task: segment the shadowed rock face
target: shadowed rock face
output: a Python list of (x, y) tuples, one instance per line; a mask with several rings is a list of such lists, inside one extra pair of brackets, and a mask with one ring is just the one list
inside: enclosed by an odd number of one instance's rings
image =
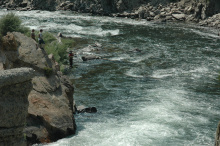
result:
[[(27, 141), (29, 145), (36, 143), (49, 142), (55, 141), (59, 139), (75, 133), (76, 128), (75, 121), (73, 116), (74, 110), (74, 104), (73, 95), (74, 89), (70, 80), (65, 76), (61, 72), (57, 71), (55, 61), (50, 54), (50, 59), (47, 53), (43, 50), (37, 47), (37, 43), (32, 39), (20, 33), (14, 32), (13, 33), (9, 33), (4, 37), (3, 42), (3, 48), (0, 48), (0, 58), (2, 66), (2, 69), (9, 69), (23, 67), (29, 67), (35, 69), (35, 76), (32, 80), (33, 88), (28, 96), (28, 100), (29, 102), (27, 119), (25, 131), (27, 137)], [(51, 70), (51, 73), (46, 75), (45, 72), (47, 70)], [(20, 90), (24, 90), (21, 87)]]
[(0, 73), (0, 116), (1, 114), (0, 123), (0, 145), (6, 145), (15, 146), (26, 145), (26, 144), (23, 131), (25, 127), (26, 121), (26, 117), (28, 113), (28, 96), (32, 88), (31, 78), (34, 76), (34, 70), (30, 68), (17, 68), (19, 69), (1, 70)]
[[(159, 4), (166, 5), (172, 1), (168, 0), (91, 0), (68, 0), (70, 1), (62, 0), (33, 0), (29, 1), (19, 0), (0, 0), (0, 5), (9, 9), (26, 10), (48, 10), (52, 11), (57, 10), (70, 10), (82, 12), (100, 14), (104, 15), (108, 15), (112, 13), (120, 13), (125, 12), (123, 11), (129, 12), (133, 11), (137, 9), (142, 5), (147, 5), (145, 4), (149, 3), (154, 6), (159, 5)], [(185, 6), (193, 3), (197, 4), (198, 3), (202, 3), (203, 5), (207, 5), (207, 15), (210, 16), (220, 12), (220, 1), (218, 0), (177, 0), (173, 2), (180, 2), (182, 6), (185, 5)]]
[(220, 121), (219, 124), (218, 123), (215, 139), (216, 137), (215, 142), (215, 146), (220, 146)]

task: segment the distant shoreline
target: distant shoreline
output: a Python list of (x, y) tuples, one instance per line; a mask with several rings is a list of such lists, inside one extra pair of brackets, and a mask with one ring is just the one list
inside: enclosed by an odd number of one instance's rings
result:
[(104, 16), (134, 19), (138, 20), (143, 19), (147, 21), (156, 23), (171, 22), (180, 22), (192, 24), (195, 24), (199, 26), (208, 27), (216, 29), (220, 29), (220, 13), (215, 14), (210, 16), (207, 16), (208, 7), (206, 4), (202, 3), (186, 3), (188, 2), (182, 3), (169, 3), (166, 5), (161, 5), (161, 4), (154, 6), (148, 3), (149, 4), (143, 4), (138, 7), (118, 12), (103, 10), (88, 10), (88, 8), (76, 8), (74, 7), (75, 3), (72, 3), (67, 1), (62, 3), (51, 6), (48, 3), (48, 5), (44, 7), (33, 6), (33, 5), (28, 3), (14, 4), (15, 5), (5, 4), (1, 6), (0, 5), (0, 10), (2, 9), (9, 11), (13, 10), (18, 11), (30, 11), (34, 10), (39, 11), (48, 11), (52, 12), (59, 11), (69, 11), (74, 13), (83, 14), (87, 14), (93, 16)]

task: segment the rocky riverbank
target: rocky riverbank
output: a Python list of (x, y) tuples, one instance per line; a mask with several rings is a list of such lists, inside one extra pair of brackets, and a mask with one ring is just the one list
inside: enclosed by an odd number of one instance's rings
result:
[[(37, 47), (37, 43), (32, 39), (20, 33), (14, 32), (10, 33), (3, 37), (3, 42), (0, 46), (0, 67), (1, 72), (10, 70), (16, 68), (27, 67), (31, 68), (35, 70), (35, 75), (31, 82), (33, 87), (30, 91), (30, 94), (27, 94), (28, 98), (29, 105), (20, 104), (20, 102), (15, 102), (18, 103), (17, 107), (20, 107), (24, 110), (28, 107), (25, 112), (28, 114), (22, 114), (27, 117), (26, 122), (22, 121), (25, 126), (24, 130), (26, 134), (26, 138), (29, 145), (36, 143), (52, 142), (70, 135), (75, 134), (76, 126), (73, 114), (75, 112), (73, 96), (74, 89), (70, 80), (60, 72), (58, 67), (57, 67), (52, 55), (48, 55), (45, 51)], [(13, 97), (21, 92), (22, 93), (24, 92), (23, 88), (27, 86), (22, 86), (15, 84), (17, 90), (12, 94), (11, 86), (7, 88), (2, 89), (4, 92), (0, 92), (0, 98), (5, 93)], [(12, 119), (8, 117), (5, 117), (6, 121), (10, 119), (15, 123), (17, 122), (16, 119)], [(9, 109), (15, 109), (8, 104), (9, 107), (8, 112), (13, 113), (14, 111)], [(19, 78), (12, 78), (16, 81), (20, 82)], [(1, 117), (0, 125), (4, 122)], [(0, 131), (0, 137), (5, 137), (1, 133)], [(0, 114), (6, 116), (8, 114)], [(0, 84), (5, 85), (5, 82)], [(16, 99), (11, 101), (17, 101)], [(1, 103), (0, 109), (2, 105)]]
[(53, 11), (58, 10), (73, 11), (81, 13), (89, 13), (97, 15), (105, 15), (115, 17), (124, 17), (134, 19), (145, 19), (148, 21), (164, 22), (171, 21), (177, 21), (198, 23), (199, 25), (211, 27), (220, 28), (220, 18), (218, 13), (220, 13), (220, 2), (216, 0), (208, 0), (210, 1), (204, 0), (174, 0), (175, 3), (170, 2), (170, 0), (157, 0), (153, 1), (147, 0), (148, 1), (136, 0), (115, 0), (117, 1), (108, 0), (102, 1), (104, 0), (85, 1), (75, 0), (66, 1), (62, 0), (49, 1), (35, 0), (28, 1), (22, 0), (18, 1), (12, 0), (0, 0), (1, 7), (10, 10), (28, 11), (29, 10), (46, 10)]
[[(194, 23), (201, 26), (220, 28), (220, 2), (217, 0), (182, 0), (175, 3), (171, 3), (167, 0), (144, 1), (140, 0), (97, 0), (91, 1), (87, 0), (83, 1), (79, 0), (69, 0), (71, 1), (57, 0), (52, 1), (36, 0), (27, 1), (19, 0), (0, 0), (0, 6), (9, 10), (29, 11), (30, 10), (47, 10), (51, 11), (60, 10), (73, 11), (81, 13), (89, 13), (97, 15), (105, 15), (113, 17), (124, 17), (132, 19), (143, 19), (154, 22), (170, 22), (177, 21)], [(59, 131), (61, 137), (70, 133), (74, 133), (75, 125), (71, 121), (71, 112), (75, 112), (70, 108), (73, 108), (73, 103), (69, 95), (74, 91), (68, 79), (62, 78), (63, 76), (60, 72), (55, 69), (52, 57), (41, 60), (34, 59), (34, 55), (30, 56), (28, 59), (21, 55), (19, 58), (24, 58), (25, 61), (20, 61), (18, 64), (12, 57), (8, 57), (3, 64), (0, 64), (0, 68), (9, 69), (23, 66), (23, 65), (34, 68), (38, 72), (38, 76), (34, 78), (32, 82), (34, 87), (29, 98), (30, 105), (28, 118), (30, 118), (28, 127), (26, 131), (30, 141), (41, 142), (55, 140), (59, 138), (53, 135), (59, 122), (66, 122), (61, 121), (57, 122), (55, 117), (53, 117), (53, 113), (41, 114), (50, 109), (54, 110), (52, 105), (48, 106), (47, 104), (59, 102), (60, 99), (55, 97), (62, 97), (65, 101), (64, 111), (68, 108), (69, 102), (71, 103), (69, 107), (70, 109), (67, 115), (67, 122), (69, 126), (58, 127), (62, 130)], [(36, 54), (42, 57), (47, 55), (43, 52), (32, 45), (32, 54)], [(44, 73), (45, 70), (50, 70), (52, 67), (53, 73), (47, 78)], [(17, 55), (14, 50), (7, 54), (10, 56)], [(219, 137), (219, 131), (216, 134), (216, 144)], [(50, 65), (44, 65), (49, 59)], [(40, 124), (43, 127), (38, 128)], [(6, 44), (4, 48), (8, 48)], [(62, 110), (58, 108), (57, 111)], [(63, 114), (58, 116), (64, 116)]]

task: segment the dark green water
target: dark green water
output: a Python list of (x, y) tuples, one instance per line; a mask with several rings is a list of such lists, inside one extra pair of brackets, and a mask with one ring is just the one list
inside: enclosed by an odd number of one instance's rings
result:
[[(29, 12), (15, 12), (25, 21), (24, 25), (37, 29), (41, 28), (51, 32), (63, 32), (64, 35), (79, 37), (93, 44), (96, 42), (103, 46), (99, 51), (82, 50), (81, 48), (74, 48), (77, 55), (74, 60), (75, 69), (68, 75), (74, 80), (75, 92), (74, 97), (76, 101), (77, 105), (94, 106), (98, 108), (98, 113), (94, 114), (83, 114), (75, 116), (78, 127), (77, 133), (75, 136), (61, 140), (50, 145), (77, 146), (204, 146), (210, 146), (214, 145), (215, 133), (217, 125), (220, 119), (220, 83), (219, 79), (220, 69), (220, 40), (217, 35), (218, 31), (179, 23), (173, 24), (154, 24), (144, 21), (137, 21), (125, 19), (102, 17), (95, 17), (83, 15), (77, 15), (66, 12), (40, 12), (33, 11)], [(86, 54), (96, 55), (107, 59), (84, 62), (79, 58)], [(131, 51), (137, 47), (141, 52)], [(0, 17), (4, 12), (0, 10)]]

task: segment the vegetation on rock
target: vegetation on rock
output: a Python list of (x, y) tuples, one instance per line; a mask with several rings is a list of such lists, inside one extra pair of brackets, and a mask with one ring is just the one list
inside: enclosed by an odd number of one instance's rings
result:
[[(67, 48), (68, 48), (72, 47), (76, 45), (76, 42), (71, 38), (62, 38), (60, 43), (59, 43), (53, 33), (45, 32), (44, 35), (44, 39), (46, 46), (45, 44), (45, 49), (48, 54), (50, 54), (52, 53), (56, 61), (60, 64), (67, 64), (68, 60), (67, 52)], [(20, 32), (24, 34), (29, 37), (30, 35), (30, 29), (26, 27), (22, 26), (22, 20), (17, 16), (13, 13), (9, 13), (0, 18), (0, 42), (2, 42), (3, 36), (4, 36), (8, 33), (6, 32)], [(46, 75), (48, 75), (48, 69), (46, 69)], [(38, 32), (35, 33), (38, 34)]]
[[(55, 141), (70, 135), (74, 134), (76, 127), (74, 117), (73, 118), (74, 108), (73, 93), (74, 89), (70, 80), (59, 72), (56, 74), (53, 72), (57, 71), (52, 67), (56, 66), (54, 60), (50, 59), (44, 51), (37, 48), (37, 43), (30, 36), (30, 30), (24, 31), (20, 30), (25, 30), (21, 24), (21, 20), (13, 14), (9, 14), (1, 18), (1, 27), (0, 35), (3, 36), (3, 41), (6, 45), (0, 44), (2, 53), (5, 54), (7, 63), (5, 65), (6, 69), (14, 68), (18, 68), (27, 66), (36, 69), (35, 72), (38, 75), (32, 79), (32, 85), (29, 81), (30, 87), (34, 87), (33, 88), (28, 96), (29, 97), (22, 96), (29, 100), (28, 112), (24, 116), (28, 115), (26, 125), (24, 132), (29, 145), (35, 144), (35, 143)], [(56, 37), (52, 34), (48, 32), (44, 32), (44, 39), (46, 44), (45, 47), (49, 47), (53, 48), (53, 52), (59, 52), (60, 49), (66, 51), (67, 45), (63, 44), (62, 48), (58, 46), (55, 50), (55, 46), (51, 46), (51, 43), (59, 44)], [(4, 32), (3, 29), (7, 29), (7, 31), (20, 31), (10, 33)], [(19, 132), (19, 138), (23, 138), (23, 132)], [(9, 26), (5, 25), (10, 22), (14, 23)], [(67, 57), (67, 52), (62, 53)], [(14, 89), (18, 89), (13, 87), (13, 91), (14, 92), (19, 92), (14, 90)], [(20, 89), (19, 93), (23, 93)], [(26, 36), (21, 33), (24, 33), (28, 36)], [(10, 17), (10, 19), (6, 18), (4, 17)], [(56, 54), (60, 56), (60, 53)], [(62, 58), (61, 56), (56, 58)], [(19, 79), (25, 79), (23, 77)], [(1, 89), (5, 91), (7, 89)], [(14, 145), (13, 143), (8, 145)], [(13, 53), (15, 54), (13, 57)], [(45, 94), (50, 93), (52, 94)], [(39, 106), (44, 105), (46, 106)]]
[(4, 36), (5, 34), (6, 36), (7, 32), (14, 32), (14, 31), (23, 33), (27, 33), (29, 30), (28, 28), (21, 25), (22, 22), (18, 16), (17, 16), (13, 13), (9, 13), (5, 15), (0, 19), (0, 34)]
[(48, 54), (53, 54), (53, 55), (55, 59), (60, 65), (65, 64), (67, 64), (68, 60), (68, 48), (71, 48), (75, 46), (76, 45), (76, 41), (75, 43), (74, 39), (70, 38), (63, 38), (62, 37), (61, 42), (58, 42), (56, 38), (52, 33), (46, 32), (44, 34), (44, 39), (46, 46), (45, 44), (45, 49)]
[(52, 75), (53, 71), (53, 69), (48, 67), (45, 67), (44, 70), (45, 76), (50, 77), (48, 76)]

